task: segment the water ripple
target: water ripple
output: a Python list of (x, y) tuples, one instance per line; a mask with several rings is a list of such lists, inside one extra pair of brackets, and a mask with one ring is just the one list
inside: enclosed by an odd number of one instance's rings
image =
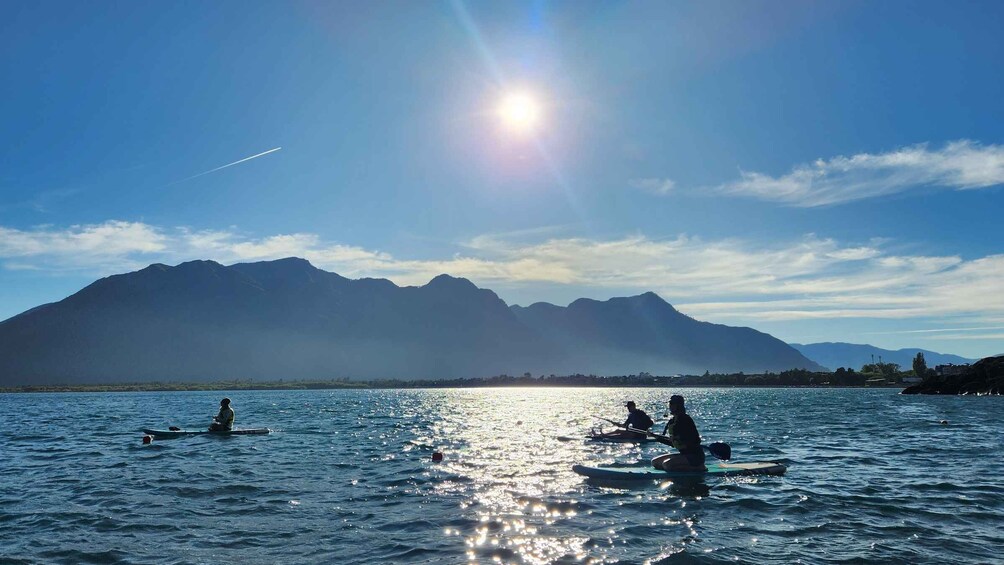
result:
[[(661, 446), (560, 441), (558, 436), (581, 437), (600, 424), (590, 414), (620, 417), (624, 400), (633, 399), (657, 416), (676, 389), (492, 389), (468, 390), (231, 392), (240, 425), (276, 429), (270, 436), (190, 437), (142, 445), (138, 427), (205, 426), (221, 393), (0, 394), (4, 422), (0, 440), (0, 563), (210, 563), (214, 562), (463, 563), (793, 563), (984, 563), (998, 561), (997, 548), (1004, 546), (1004, 491), (997, 481), (996, 463), (1004, 454), (1000, 398), (904, 397), (887, 391), (804, 389), (695, 389), (682, 391), (705, 438), (731, 443), (735, 460), (776, 460), (791, 466), (786, 477), (745, 477), (681, 483), (652, 481), (639, 484), (586, 481), (570, 471), (572, 463), (639, 465), (661, 452)], [(87, 433), (69, 433), (66, 422), (75, 422)], [(430, 460), (435, 451), (445, 455), (441, 463)]]

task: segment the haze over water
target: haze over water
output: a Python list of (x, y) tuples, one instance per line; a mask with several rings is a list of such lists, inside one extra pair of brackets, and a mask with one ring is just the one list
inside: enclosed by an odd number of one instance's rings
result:
[[(0, 434), (0, 563), (377, 563), (502, 563), (851, 562), (975, 563), (995, 562), (1004, 543), (1004, 496), (996, 466), (1003, 455), (1001, 398), (899, 396), (890, 390), (826, 389), (472, 389), (464, 390), (296, 391), (233, 392), (238, 427), (271, 426), (272, 435), (223, 438), (193, 437), (142, 444), (139, 427), (201, 427), (213, 413), (222, 393), (0, 394)], [(702, 484), (592, 484), (570, 471), (573, 463), (610, 464), (646, 460), (662, 451), (658, 446), (601, 445), (556, 440), (556, 436), (582, 434), (597, 423), (590, 414), (622, 418), (624, 401), (634, 399), (654, 416), (661, 416), (671, 393), (683, 392), (705, 440), (730, 442), (734, 461), (777, 460), (790, 465), (787, 476), (714, 479)], [(443, 464), (430, 461), (437, 449), (446, 455)]]

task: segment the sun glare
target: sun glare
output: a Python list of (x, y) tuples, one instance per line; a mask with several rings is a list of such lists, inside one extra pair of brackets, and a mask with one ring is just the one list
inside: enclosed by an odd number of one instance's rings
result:
[(540, 120), (541, 109), (537, 101), (527, 93), (510, 93), (503, 98), (498, 109), (499, 116), (503, 124), (507, 129), (518, 132), (529, 132), (535, 129)]

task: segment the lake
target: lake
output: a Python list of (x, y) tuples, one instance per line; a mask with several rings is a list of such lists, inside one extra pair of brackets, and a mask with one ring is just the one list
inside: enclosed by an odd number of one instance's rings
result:
[[(661, 389), (512, 388), (494, 389), (0, 394), (0, 563), (631, 563), (999, 563), (1004, 541), (1004, 495), (999, 464), (1004, 458), (1004, 397), (903, 396), (889, 389)], [(786, 476), (721, 478), (695, 483), (590, 483), (570, 470), (574, 465), (646, 462), (665, 447), (559, 441), (557, 436), (580, 436), (602, 423), (592, 415), (624, 419), (624, 401), (634, 400), (662, 426), (670, 394), (682, 393), (705, 441), (730, 442), (735, 462), (766, 460), (789, 464)], [(268, 436), (194, 437), (143, 443), (140, 428), (205, 428), (224, 394), (232, 398), (238, 427), (269, 427), (276, 431)], [(445, 454), (441, 463), (431, 461), (436, 451)]]

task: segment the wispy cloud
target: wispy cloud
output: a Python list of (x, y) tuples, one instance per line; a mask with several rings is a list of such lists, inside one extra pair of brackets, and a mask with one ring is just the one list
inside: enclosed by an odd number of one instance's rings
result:
[(929, 334), (944, 333), (967, 332), (981, 331), (1000, 330), (1004, 330), (1004, 326), (990, 326), (986, 327), (962, 327), (944, 328), (894, 331), (880, 332), (862, 332), (866, 335), (886, 335), (909, 334)]
[(65, 271), (82, 271), (106, 273), (139, 265), (139, 257), (160, 255), (170, 252), (172, 241), (157, 228), (141, 223), (117, 221), (111, 221), (100, 224), (86, 225), (75, 225), (62, 229), (46, 226), (41, 226), (31, 230), (18, 230), (0, 226), (0, 256), (6, 268)]
[(0, 211), (11, 209), (28, 209), (40, 213), (48, 213), (52, 204), (73, 196), (83, 191), (79, 188), (64, 188), (62, 189), (44, 190), (36, 193), (28, 200), (6, 204), (0, 204)]
[(671, 193), (676, 186), (673, 180), (666, 178), (639, 178), (630, 180), (628, 184), (633, 188), (658, 195), (665, 195)]
[(795, 166), (790, 173), (777, 177), (758, 172), (742, 172), (739, 179), (716, 187), (719, 192), (752, 197), (798, 207), (810, 207), (832, 205), (898, 193), (919, 188), (937, 188), (959, 190), (980, 189), (1004, 184), (1004, 145), (983, 145), (968, 139), (952, 142), (937, 150), (929, 149), (926, 143), (877, 154), (861, 153), (849, 157), (840, 156)]
[(166, 186), (171, 186), (206, 175), (247, 161), (281, 150), (281, 147), (277, 147), (230, 163), (179, 180), (170, 183)]
[(922, 339), (954, 340), (963, 341), (985, 340), (986, 341), (1000, 341), (1004, 342), (1004, 333), (995, 333), (991, 334), (953, 334), (938, 336), (936, 338), (932, 336), (926, 336)]
[(883, 241), (849, 245), (810, 234), (793, 241), (769, 245), (736, 239), (709, 240), (683, 235), (667, 239), (654, 239), (641, 235), (602, 240), (565, 237), (527, 241), (527, 233), (479, 236), (457, 246), (464, 252), (433, 260), (404, 259), (383, 251), (330, 241), (309, 233), (279, 234), (256, 239), (236, 230), (192, 230), (188, 228), (163, 228), (138, 222), (111, 221), (101, 224), (58, 227), (43, 226), (27, 230), (0, 227), (0, 261), (4, 268), (76, 272), (89, 275), (110, 274), (139, 268), (153, 262), (176, 263), (193, 259), (213, 259), (224, 264), (300, 256), (325, 269), (351, 277), (386, 277), (400, 284), (423, 284), (441, 272), (461, 276), (502, 292), (530, 286), (553, 289), (567, 288), (570, 297), (581, 296), (584, 291), (605, 296), (654, 290), (683, 311), (702, 319), (755, 324), (759, 322), (841, 318), (908, 319), (943, 318), (945, 326), (956, 320), (961, 327), (944, 333), (967, 334), (965, 327), (991, 332), (1004, 322), (1004, 293), (1000, 293), (1000, 281), (1004, 279), (1004, 254), (967, 260), (954, 256), (901, 255), (887, 250)]
[(518, 241), (529, 241), (542, 239), (570, 229), (575, 224), (558, 224), (508, 231), (483, 234), (479, 235), (461, 243), (462, 246), (474, 249), (479, 249), (483, 246), (489, 247), (493, 247), (498, 240), (503, 240), (511, 242)]

